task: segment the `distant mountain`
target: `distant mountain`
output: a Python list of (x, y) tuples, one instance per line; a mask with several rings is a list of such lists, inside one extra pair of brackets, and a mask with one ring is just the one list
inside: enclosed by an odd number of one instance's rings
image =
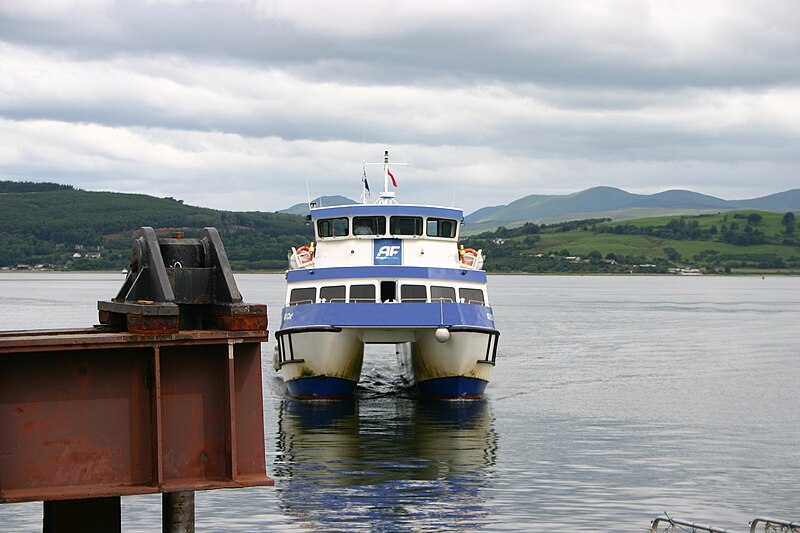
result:
[[(325, 196), (319, 197), (313, 200), (317, 205), (319, 207), (343, 205), (348, 205), (358, 203), (353, 200), (345, 197), (336, 195), (337, 196)], [(308, 203), (302, 202), (285, 209), (278, 211), (278, 213), (287, 214), (299, 215), (303, 216), (308, 215), (310, 211)]]
[(611, 218), (618, 220), (673, 214), (695, 214), (747, 208), (776, 212), (795, 211), (800, 210), (800, 188), (749, 200), (726, 200), (686, 190), (671, 190), (649, 195), (634, 194), (612, 187), (596, 187), (568, 195), (532, 195), (521, 198), (507, 205), (482, 208), (465, 217), (467, 233), (474, 233), (495, 228), (499, 226), (514, 227), (528, 222), (551, 223), (586, 218)]
[(772, 194), (767, 196), (749, 200), (742, 200), (730, 201), (739, 208), (753, 208), (776, 212), (797, 211), (800, 204), (800, 189), (794, 189), (783, 192)]

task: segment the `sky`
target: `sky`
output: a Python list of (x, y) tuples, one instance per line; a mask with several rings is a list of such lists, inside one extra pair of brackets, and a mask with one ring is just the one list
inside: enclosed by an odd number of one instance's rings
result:
[[(393, 167), (400, 202), (461, 206), (468, 213), (487, 205), (505, 204), (529, 194), (568, 194), (596, 186), (612, 186), (643, 195), (671, 189), (687, 189), (728, 199), (751, 198), (800, 187), (800, 2), (793, 0), (546, 0), (492, 1), (278, 0), (44, 0), (38, 1), (0, 0), (0, 179), (59, 182), (83, 189), (142, 193), (224, 210), (276, 211), (319, 195), (360, 196), (363, 162), (380, 162), (386, 149), (393, 161), (411, 164)], [(383, 181), (381, 167), (366, 167), (374, 201)]]

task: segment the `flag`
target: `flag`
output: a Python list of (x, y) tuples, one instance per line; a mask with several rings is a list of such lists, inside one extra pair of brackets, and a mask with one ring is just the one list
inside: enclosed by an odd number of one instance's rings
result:
[(389, 169), (387, 167), (387, 171), (388, 175), (391, 179), (393, 185), (396, 189), (398, 186), (394, 176), (393, 175)]
[(363, 180), (364, 186), (368, 194), (370, 191), (369, 185), (368, 183), (366, 173), (364, 168)]

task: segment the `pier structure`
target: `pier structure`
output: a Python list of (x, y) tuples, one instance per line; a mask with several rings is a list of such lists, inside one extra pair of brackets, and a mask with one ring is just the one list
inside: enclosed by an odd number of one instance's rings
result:
[(180, 234), (158, 240), (154, 229), (145, 227), (137, 231), (128, 275), (116, 298), (98, 303), (100, 325), (85, 329), (0, 331), (0, 503), (44, 501), (44, 533), (121, 531), (120, 496), (163, 492), (162, 522), (165, 533), (194, 532), (194, 491), (272, 485), (273, 481), (266, 475), (261, 360), (261, 343), (267, 340), (266, 305), (243, 303), (216, 228), (206, 228), (199, 239), (189, 239)]

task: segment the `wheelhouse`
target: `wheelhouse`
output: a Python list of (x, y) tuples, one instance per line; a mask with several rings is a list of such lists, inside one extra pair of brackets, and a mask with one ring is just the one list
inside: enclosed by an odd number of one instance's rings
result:
[(316, 238), (321, 242), (346, 238), (370, 237), (409, 238), (426, 238), (441, 240), (457, 241), (460, 225), (463, 221), (463, 216), (460, 210), (426, 206), (386, 205), (375, 206), (371, 205), (357, 205), (315, 209), (310, 216), (313, 221)]

